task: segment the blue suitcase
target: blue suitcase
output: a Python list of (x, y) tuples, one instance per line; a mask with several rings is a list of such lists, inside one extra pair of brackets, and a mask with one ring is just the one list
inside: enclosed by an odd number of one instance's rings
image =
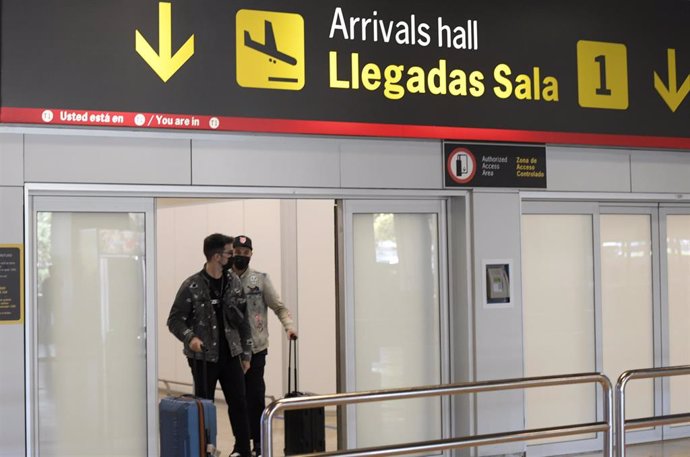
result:
[(217, 432), (216, 409), (212, 401), (188, 395), (176, 397), (167, 397), (162, 399), (159, 406), (160, 420), (160, 457), (211, 457), (216, 455), (216, 436)]

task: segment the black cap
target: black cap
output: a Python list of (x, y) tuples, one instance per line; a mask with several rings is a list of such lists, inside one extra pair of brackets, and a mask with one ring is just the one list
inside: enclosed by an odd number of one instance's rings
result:
[(252, 246), (252, 242), (250, 238), (246, 236), (242, 235), (234, 237), (233, 246), (234, 248), (241, 247), (247, 248), (251, 250), (253, 250)]

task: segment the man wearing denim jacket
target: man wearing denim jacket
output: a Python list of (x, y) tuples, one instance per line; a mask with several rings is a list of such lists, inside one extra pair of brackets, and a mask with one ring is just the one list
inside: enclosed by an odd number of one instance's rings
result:
[[(216, 385), (219, 380), (228, 408), (228, 413), (235, 441), (233, 455), (241, 457), (250, 457), (250, 438), (247, 409), (244, 374), (250, 367), (252, 338), (247, 315), (246, 301), (239, 278), (230, 270), (229, 260), (232, 256), (232, 237), (216, 233), (205, 238), (203, 248), (206, 261), (203, 269), (185, 280), (178, 291), (167, 321), (168, 328), (184, 345), (183, 353), (187, 356), (194, 380), (196, 396), (213, 400)], [(205, 360), (207, 365), (205, 378), (201, 360)]]
[(251, 435), (254, 445), (254, 453), (256, 457), (261, 456), (260, 416), (265, 407), (265, 390), (264, 371), (268, 346), (268, 332), (267, 311), (269, 307), (280, 320), (289, 338), (296, 339), (297, 335), (293, 320), (288, 310), (282, 303), (267, 274), (249, 268), (249, 262), (253, 252), (252, 241), (249, 237), (242, 235), (234, 238), (233, 248), (234, 252), (233, 271), (240, 277), (247, 302), (247, 313), (252, 335), (253, 345), (252, 367), (245, 373), (245, 381), (247, 392), (247, 402)]

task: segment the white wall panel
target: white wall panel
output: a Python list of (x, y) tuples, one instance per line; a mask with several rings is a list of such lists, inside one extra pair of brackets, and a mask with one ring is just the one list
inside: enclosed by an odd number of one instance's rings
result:
[[(176, 380), (176, 360), (182, 358), (182, 346), (169, 331), (166, 324), (172, 303), (180, 284), (175, 273), (174, 251), (176, 247), (174, 233), (174, 224), (175, 214), (174, 207), (163, 206), (159, 204), (156, 213), (156, 248), (157, 252), (156, 271), (158, 325), (157, 329), (158, 345), (158, 379), (167, 380)], [(185, 383), (191, 377), (185, 376)], [(179, 386), (171, 386), (171, 387), (179, 390)]]
[[(668, 306), (668, 331), (669, 337), (667, 366), (685, 365), (690, 364), (690, 335), (687, 329), (687, 324), (690, 320), (690, 285), (687, 279), (690, 275), (690, 215), (680, 214), (668, 214), (667, 219), (667, 242)], [(681, 414), (690, 411), (690, 380), (687, 375), (669, 378), (670, 390), (670, 414)]]
[[(474, 267), (475, 365), (475, 379), (479, 381), (522, 377), (523, 373), (521, 283), (520, 260), (520, 199), (518, 193), (474, 191), (472, 198), (474, 217), (473, 221)], [(508, 391), (504, 392), (478, 394), (476, 404), (477, 434), (502, 432), (508, 430), (521, 430), (524, 426), (524, 410), (523, 391)], [(512, 306), (506, 307), (490, 307), (483, 304), (484, 274), (482, 270), (482, 261), (498, 259), (513, 260), (509, 278), (513, 286)], [(479, 456), (525, 452), (524, 442), (503, 445), (479, 447)]]
[[(203, 239), (211, 233), (218, 232), (234, 236), (244, 234), (253, 238), (254, 252), (251, 263), (252, 268), (268, 273), (276, 289), (281, 290), (280, 208), (278, 200), (215, 200), (193, 199), (158, 199), (157, 222), (157, 273), (159, 314), (159, 378), (182, 382), (191, 383), (190, 371), (186, 360), (181, 354), (182, 347), (180, 342), (172, 336), (166, 326), (167, 317), (176, 293), (183, 280), (203, 267)], [(282, 396), (283, 390), (282, 342), (285, 336), (279, 321), (269, 310), (269, 331), (271, 335), (270, 355), (267, 359), (266, 373), (267, 395)], [(293, 304), (287, 303), (288, 308)]]
[(190, 140), (174, 139), (44, 135), (25, 135), (25, 174), (27, 182), (117, 183), (122, 184), (175, 184), (186, 185), (190, 184)]
[(24, 234), (23, 230), (24, 226), (23, 215), (23, 187), (4, 187), (0, 186), (0, 209), (2, 212), (2, 216), (0, 224), (0, 244), (13, 243), (11, 244), (23, 243), (23, 238)]
[[(525, 214), (522, 218), (522, 251), (524, 354), (524, 376), (543, 376), (596, 371), (595, 348), (595, 293), (592, 279), (594, 274), (592, 216), (587, 214)], [(596, 420), (595, 396), (596, 388), (592, 383), (525, 390), (526, 427), (530, 429), (568, 424), (592, 422)], [(570, 441), (568, 436), (528, 443), (533, 444), (557, 441)], [(581, 435), (572, 439), (582, 439)]]
[[(603, 373), (613, 380), (630, 367), (653, 367), (655, 362), (654, 351), (654, 260), (656, 247), (652, 241), (652, 218), (650, 214), (602, 214), (600, 218), (602, 322), (602, 347)], [(630, 419), (653, 416), (655, 412), (654, 403), (654, 380), (639, 380), (626, 387), (626, 416)]]
[(0, 133), (0, 185), (17, 186), (22, 186), (24, 182), (23, 153), (23, 135), (19, 134)]
[(341, 141), (342, 188), (384, 188), (407, 189), (441, 189), (443, 184), (443, 170), (442, 143), (437, 141), (426, 141), (358, 140)]
[[(24, 378), (24, 332), (22, 324), (0, 325), (0, 348), (4, 348), (0, 353), (0, 457), (10, 457), (23, 456), (25, 452)], [(23, 244), (23, 192), (21, 187), (0, 187), (0, 208), (4, 216), (0, 225), (0, 244)]]
[(300, 383), (300, 390), (324, 394), (336, 392), (336, 317), (334, 211), (334, 200), (297, 200), (297, 209), (298, 289), (299, 319)]
[(332, 139), (293, 137), (234, 136), (220, 140), (192, 140), (192, 157), (193, 167), (192, 184), (199, 185), (263, 186), (340, 187), (339, 156), (337, 142)]
[(664, 151), (636, 151), (631, 154), (631, 175), (633, 192), (672, 192), (685, 193), (690, 192), (690, 153), (686, 152)]
[(549, 191), (597, 191), (630, 192), (630, 155), (628, 151), (611, 149), (584, 148), (553, 146), (547, 146), (547, 183)]
[[(285, 290), (285, 280), (300, 283), (293, 297), (282, 296), (285, 306), (297, 317), (297, 300), (302, 311), (299, 323), (300, 341), (301, 389), (322, 393), (335, 393), (335, 311), (333, 201), (317, 200), (298, 201), (297, 221), (284, 221), (280, 205), (286, 201), (259, 199), (234, 200), (176, 199), (157, 199), (157, 261), (158, 307), (158, 374), (161, 379), (192, 383), (186, 360), (181, 353), (181, 343), (172, 336), (165, 325), (169, 310), (180, 283), (203, 266), (202, 243), (204, 236), (216, 231), (232, 235), (246, 234), (252, 238), (254, 247), (251, 266), (259, 271), (268, 273), (277, 291)], [(287, 352), (287, 340), (281, 324), (273, 312), (269, 310), (270, 345), (265, 374), (268, 395), (278, 398), (284, 394), (287, 381), (283, 357)], [(281, 271), (285, 251), (281, 242), (293, 243), (300, 259), (291, 259), (295, 271)], [(281, 232), (288, 224), (297, 225), (298, 232), (292, 240), (281, 240)], [(172, 385), (176, 389), (185, 390), (180, 385)]]
[[(159, 379), (164, 379), (191, 384), (192, 380), (187, 360), (182, 354), (182, 344), (169, 331), (166, 325), (167, 318), (176, 294), (182, 282), (188, 277), (202, 269), (205, 261), (203, 250), (203, 239), (213, 232), (231, 234), (243, 225), (243, 201), (191, 199), (157, 199), (157, 277), (158, 325)], [(173, 388), (189, 392), (190, 388), (173, 384)]]
[[(474, 379), (473, 368), (474, 353), (473, 316), (470, 276), (471, 266), (469, 255), (470, 250), (469, 233), (469, 203), (467, 197), (454, 197), (450, 199), (448, 215), (449, 225), (448, 235), (449, 239), (449, 279), (451, 307), (451, 327), (450, 331), (452, 363), (451, 382), (470, 382)], [(472, 411), (472, 395), (456, 395), (452, 397), (453, 422), (456, 436), (465, 436), (474, 434), (474, 415)], [(455, 457), (463, 457), (471, 455), (470, 449), (455, 451)]]
[(0, 352), (0, 376), (2, 380), (2, 388), (0, 388), (0, 457), (13, 457), (25, 455), (25, 426), (24, 403), (24, 346), (23, 342), (24, 334), (22, 325), (0, 325), (0, 347), (7, 349)]

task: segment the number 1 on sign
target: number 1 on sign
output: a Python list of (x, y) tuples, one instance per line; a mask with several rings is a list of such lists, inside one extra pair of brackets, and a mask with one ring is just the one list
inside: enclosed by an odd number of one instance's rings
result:
[(606, 80), (606, 60), (605, 55), (599, 55), (594, 58), (595, 62), (599, 64), (600, 81), (600, 85), (596, 90), (596, 95), (611, 95), (611, 90), (607, 87)]
[(628, 86), (627, 63), (627, 50), (625, 45), (620, 43), (599, 42), (584, 40), (578, 40), (577, 45), (577, 62), (578, 96), (579, 107), (624, 110), (628, 109)]

